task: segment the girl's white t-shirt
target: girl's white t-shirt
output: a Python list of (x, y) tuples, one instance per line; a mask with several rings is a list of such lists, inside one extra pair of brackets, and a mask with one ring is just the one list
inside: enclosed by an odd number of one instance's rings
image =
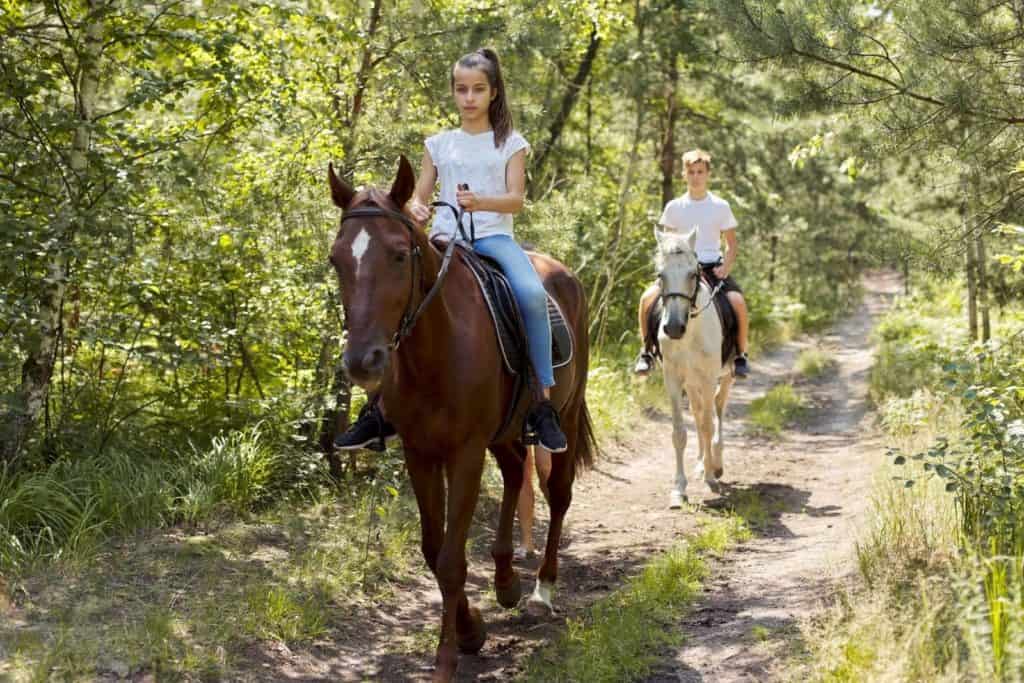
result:
[[(507, 193), (506, 168), (508, 160), (520, 150), (529, 149), (529, 144), (520, 133), (512, 131), (500, 148), (495, 148), (493, 130), (477, 134), (469, 134), (460, 129), (453, 129), (436, 134), (426, 139), (426, 147), (436, 168), (440, 187), (438, 199), (457, 207), (456, 193), (458, 184), (468, 184), (470, 191), (483, 196), (493, 196)], [(478, 211), (473, 214), (476, 238), (498, 234), (513, 235), (513, 216), (509, 214), (486, 211)], [(450, 209), (436, 206), (432, 231), (433, 235), (457, 235), (455, 218)], [(464, 230), (469, 234), (469, 216), (463, 219)]]
[(697, 230), (695, 250), (699, 261), (703, 263), (714, 263), (722, 257), (721, 246), (721, 232), (737, 228), (737, 222), (727, 201), (718, 197), (709, 191), (702, 200), (693, 200), (688, 193), (667, 203), (659, 221), (661, 225), (682, 233), (687, 233), (692, 230)]

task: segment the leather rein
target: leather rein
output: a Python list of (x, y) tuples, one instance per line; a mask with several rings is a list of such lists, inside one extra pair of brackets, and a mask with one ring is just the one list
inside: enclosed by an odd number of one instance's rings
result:
[[(412, 241), (410, 292), (409, 298), (399, 326), (388, 346), (389, 351), (397, 350), (402, 340), (410, 334), (417, 321), (440, 291), (448, 271), (457, 240), (454, 235), (450, 240), (445, 250), (440, 268), (433, 285), (417, 306), (414, 308), (416, 289), (422, 280), (422, 251), (415, 238), (415, 233), (419, 229), (408, 216), (400, 212), (377, 206), (361, 206), (343, 211), (341, 223), (354, 218), (385, 218), (399, 222), (409, 230)], [(471, 243), (475, 240), (475, 226), (472, 213), (470, 211), (470, 236), (467, 237), (462, 220), (465, 210), (442, 201), (434, 201), (431, 206), (440, 207), (448, 207), (453, 213), (460, 233), (463, 239)]]

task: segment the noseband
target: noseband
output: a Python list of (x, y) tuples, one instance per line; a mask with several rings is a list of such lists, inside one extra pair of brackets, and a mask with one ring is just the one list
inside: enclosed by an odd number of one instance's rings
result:
[[(447, 274), (457, 239), (453, 235), (445, 251), (440, 269), (433, 285), (417, 307), (413, 307), (417, 285), (422, 281), (422, 253), (414, 235), (419, 228), (404, 213), (381, 207), (370, 205), (349, 209), (343, 212), (341, 223), (354, 218), (385, 218), (399, 222), (409, 230), (412, 243), (411, 262), (410, 294), (400, 323), (388, 347), (389, 351), (396, 350), (403, 339), (409, 335), (417, 321), (440, 290)], [(462, 218), (464, 211), (445, 202), (433, 202), (432, 206), (447, 206), (455, 215), (460, 233), (465, 237)], [(472, 213), (470, 213), (470, 224), (471, 234), (475, 235), (475, 229)]]
[(689, 318), (692, 319), (697, 317), (713, 303), (716, 296), (724, 283), (724, 281), (720, 281), (711, 291), (708, 303), (699, 309), (697, 307), (697, 300), (701, 283), (704, 277), (699, 277), (692, 296), (681, 292), (661, 292), (661, 297), (663, 304), (669, 299), (675, 297), (681, 298), (689, 302)]

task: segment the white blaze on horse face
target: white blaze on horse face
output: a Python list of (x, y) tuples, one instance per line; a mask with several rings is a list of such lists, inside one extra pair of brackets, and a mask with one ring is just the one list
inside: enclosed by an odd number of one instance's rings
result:
[(351, 245), (352, 253), (356, 263), (356, 279), (358, 279), (361, 265), (361, 260), (368, 249), (371, 239), (365, 229), (361, 229)]

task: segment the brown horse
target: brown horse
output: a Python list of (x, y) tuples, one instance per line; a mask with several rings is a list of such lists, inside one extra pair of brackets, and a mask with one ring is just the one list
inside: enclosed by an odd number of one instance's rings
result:
[[(495, 565), (495, 592), (502, 607), (515, 607), (521, 595), (519, 576), (512, 567), (513, 517), (523, 477), (522, 421), (530, 396), (513, 406), (516, 380), (502, 369), (497, 337), (478, 284), (456, 250), (448, 248), (443, 255), (428, 239), (427, 233), (401, 212), (415, 188), (414, 171), (403, 156), (390, 193), (372, 189), (356, 192), (328, 168), (333, 202), (345, 212), (329, 258), (338, 273), (349, 335), (343, 361), (352, 380), (369, 391), (379, 391), (388, 417), (403, 440), (406, 465), (420, 510), (423, 554), (438, 583), (443, 597), (441, 636), (436, 655), (434, 680), (447, 681), (455, 675), (458, 652), (477, 653), (487, 637), (479, 610), (470, 607), (464, 588), (467, 572), (465, 545), (478, 496), (486, 449), (492, 451), (502, 472), (504, 488), (497, 535), (491, 550)], [(587, 310), (583, 287), (567, 268), (548, 256), (529, 254), (546, 289), (557, 300), (575, 339), (575, 357), (557, 372), (551, 397), (568, 440), (568, 451), (554, 455), (548, 486), (550, 521), (545, 552), (528, 608), (550, 610), (552, 592), (557, 577), (559, 540), (577, 469), (590, 464), (596, 447), (584, 396), (588, 365)], [(511, 422), (505, 419), (509, 409), (515, 411)]]

